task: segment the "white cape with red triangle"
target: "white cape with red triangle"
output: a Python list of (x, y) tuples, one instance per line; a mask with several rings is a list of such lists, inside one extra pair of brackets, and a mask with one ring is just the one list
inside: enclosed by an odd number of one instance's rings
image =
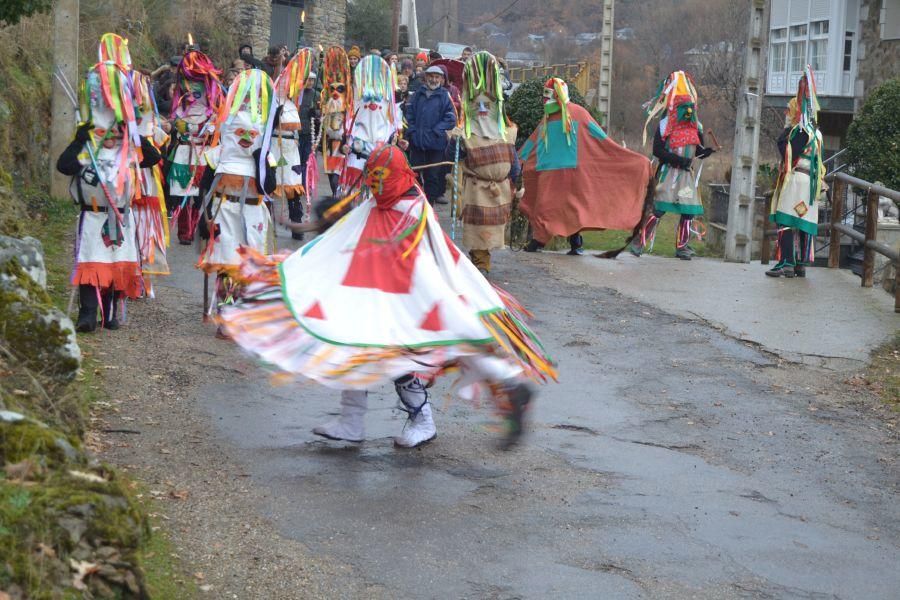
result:
[(221, 320), (237, 343), (284, 371), (302, 375), (331, 387), (361, 389), (411, 373), (437, 374), (461, 357), (486, 353), (503, 357), (540, 376), (554, 374), (537, 341), (501, 293), (491, 285), (445, 235), (423, 194), (402, 198), (389, 210), (378, 206), (374, 200), (366, 200), (325, 233), (282, 261), (247, 252), (241, 273), (247, 285), (243, 303), (225, 309)]

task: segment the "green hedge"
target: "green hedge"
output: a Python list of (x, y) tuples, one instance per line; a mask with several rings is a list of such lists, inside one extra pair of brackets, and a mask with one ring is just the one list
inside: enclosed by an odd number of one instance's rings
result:
[(900, 77), (886, 82), (874, 90), (852, 122), (848, 131), (847, 146), (850, 164), (856, 177), (872, 182), (879, 182), (886, 187), (900, 191)]
[[(543, 88), (546, 83), (546, 79), (534, 79), (524, 82), (514, 91), (509, 100), (507, 110), (508, 117), (518, 126), (517, 146), (521, 146), (536, 128), (543, 117)], [(594, 107), (588, 105), (584, 97), (573, 85), (569, 85), (570, 100), (575, 103), (586, 108), (595, 120), (602, 124), (599, 114)]]

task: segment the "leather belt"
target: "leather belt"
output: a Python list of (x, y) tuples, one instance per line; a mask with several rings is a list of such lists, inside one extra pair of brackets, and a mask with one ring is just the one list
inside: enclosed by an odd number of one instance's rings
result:
[[(258, 205), (263, 201), (259, 198), (255, 197), (253, 198), (247, 198), (244, 203), (252, 206)], [(240, 203), (240, 198), (236, 196), (226, 195), (225, 198), (227, 201), (235, 203)]]

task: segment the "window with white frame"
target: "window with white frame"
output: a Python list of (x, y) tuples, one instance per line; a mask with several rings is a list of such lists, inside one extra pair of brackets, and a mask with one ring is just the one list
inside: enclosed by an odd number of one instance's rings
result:
[(785, 73), (787, 64), (787, 28), (773, 29), (770, 36), (770, 71), (774, 73)]
[(821, 20), (810, 23), (809, 31), (810, 35), (809, 44), (809, 63), (813, 70), (817, 72), (823, 72), (827, 70), (828, 35), (829, 29), (829, 21), (825, 20)]
[(805, 39), (801, 40), (792, 40), (789, 45), (790, 55), (789, 54), (790, 71), (793, 73), (799, 73), (804, 70), (806, 61), (806, 47), (807, 43)]
[(853, 41), (854, 32), (848, 31), (845, 34), (843, 57), (843, 71), (848, 72), (852, 71)]

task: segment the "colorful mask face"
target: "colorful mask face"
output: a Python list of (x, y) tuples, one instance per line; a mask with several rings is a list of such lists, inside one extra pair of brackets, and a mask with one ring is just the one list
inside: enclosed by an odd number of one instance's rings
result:
[(384, 181), (389, 177), (391, 170), (385, 166), (376, 166), (366, 170), (366, 174), (365, 185), (372, 190), (373, 194), (380, 195), (384, 192)]
[(500, 108), (498, 102), (486, 94), (481, 92), (472, 102), (474, 117), (471, 121), (470, 128), (472, 134), (482, 137), (493, 139), (504, 139), (500, 129)]
[(690, 122), (695, 122), (696, 118), (694, 110), (694, 102), (686, 102), (681, 104), (677, 108), (677, 118), (679, 121)]
[(567, 104), (569, 100), (567, 83), (557, 78), (552, 78), (547, 81), (543, 90), (543, 103), (545, 115), (549, 115), (561, 111), (561, 104)]
[(253, 152), (261, 147), (263, 130), (265, 123), (252, 121), (250, 112), (243, 107), (223, 127), (221, 134), (220, 143), (221, 148), (216, 173), (254, 177), (256, 172)]

